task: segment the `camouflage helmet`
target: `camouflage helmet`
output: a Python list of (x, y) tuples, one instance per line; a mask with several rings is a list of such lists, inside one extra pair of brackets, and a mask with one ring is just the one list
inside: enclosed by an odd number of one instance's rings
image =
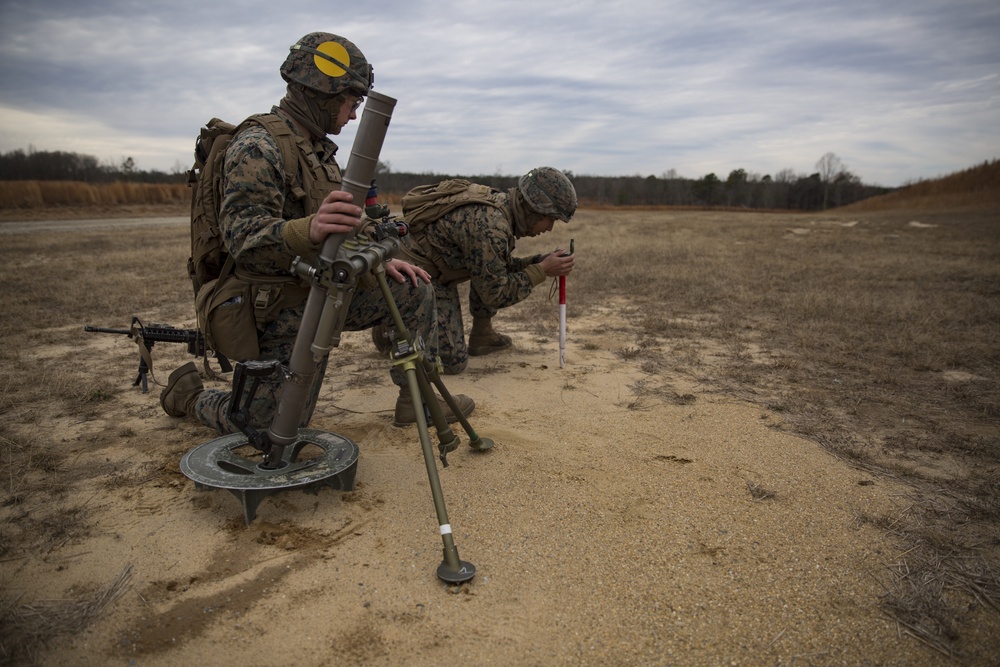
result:
[(362, 53), (351, 41), (330, 33), (316, 32), (306, 35), (290, 48), (290, 53), (280, 68), (281, 76), (286, 82), (299, 84), (322, 94), (333, 96), (349, 90), (360, 96), (366, 96), (373, 84), (373, 69)]
[(530, 208), (541, 215), (553, 217), (568, 223), (577, 209), (577, 198), (575, 189), (567, 176), (562, 172), (551, 167), (538, 167), (521, 176), (518, 183), (518, 188)]

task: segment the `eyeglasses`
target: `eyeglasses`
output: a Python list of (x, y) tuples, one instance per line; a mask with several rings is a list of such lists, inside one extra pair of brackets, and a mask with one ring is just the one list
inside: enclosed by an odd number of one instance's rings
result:
[(364, 97), (357, 97), (353, 104), (352, 105), (351, 109), (352, 111), (356, 111), (364, 101)]

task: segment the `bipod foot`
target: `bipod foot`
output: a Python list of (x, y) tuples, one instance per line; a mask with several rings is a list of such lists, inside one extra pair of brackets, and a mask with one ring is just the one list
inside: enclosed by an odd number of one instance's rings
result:
[[(495, 444), (490, 438), (482, 438), (475, 430), (467, 418), (460, 411), (454, 398), (445, 385), (436, 367), (425, 360), (420, 369), (423, 373), (418, 373), (418, 377), (422, 383), (429, 383), (435, 386), (445, 402), (456, 416), (457, 420), (465, 431), (470, 440), (468, 444), (471, 449), (478, 452), (490, 450)], [(445, 454), (445, 445), (442, 441), (442, 460)], [(427, 393), (434, 395), (427, 384), (421, 384), (427, 387)], [(457, 445), (456, 441), (448, 451), (452, 451)], [(442, 429), (438, 428), (439, 437), (443, 435)], [(448, 439), (445, 434), (441, 441)], [(453, 444), (449, 440), (448, 447)]]
[(475, 566), (469, 562), (460, 560), (451, 530), (450, 524), (441, 525), (443, 548), (443, 560), (437, 570), (437, 576), (445, 582), (454, 584), (463, 583), (470, 580), (475, 576), (476, 570)]
[(226, 489), (237, 497), (243, 506), (245, 523), (249, 525), (254, 520), (259, 503), (270, 494), (285, 490), (298, 489), (311, 493), (318, 493), (320, 487), (329, 486), (335, 490), (353, 491), (359, 452), (359, 448), (354, 442), (340, 435), (314, 429), (300, 429), (295, 443), (284, 450), (280, 464), (272, 468), (263, 468), (263, 457), (260, 451), (250, 445), (247, 436), (241, 433), (225, 435), (205, 443), (188, 452), (180, 461), (181, 472), (194, 482), (198, 490)]
[(468, 444), (474, 451), (485, 451), (490, 449), (494, 446), (494, 442), (490, 439), (481, 437), (476, 434), (476, 437), (470, 440)]
[(475, 576), (476, 570), (475, 566), (466, 561), (458, 561), (457, 566), (449, 563), (445, 560), (439, 566), (437, 570), (437, 575), (439, 579), (448, 583), (455, 584), (463, 583), (470, 580)]

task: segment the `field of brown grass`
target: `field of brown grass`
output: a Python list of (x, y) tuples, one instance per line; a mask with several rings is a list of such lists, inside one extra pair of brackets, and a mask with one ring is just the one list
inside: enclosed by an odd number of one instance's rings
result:
[(941, 210), (972, 209), (987, 210), (1000, 208), (1000, 160), (992, 160), (941, 178), (924, 180), (881, 196), (855, 203), (840, 210), (844, 212), (866, 212), (904, 209), (921, 211), (930, 209)]
[(95, 209), (138, 206), (174, 206), (187, 204), (190, 199), (190, 188), (185, 184), (149, 184), (118, 181), (107, 183), (95, 184), (71, 181), (0, 181), (0, 210), (7, 211), (7, 215), (15, 215), (16, 210), (22, 212), (57, 209)]
[[(187, 184), (152, 184), (121, 181), (97, 184), (61, 181), (0, 181), (0, 220), (64, 219), (104, 217), (115, 218), (143, 215), (186, 215), (189, 206), (190, 190)], [(1000, 161), (993, 160), (942, 178), (922, 181), (878, 197), (874, 197), (840, 209), (841, 212), (866, 212), (898, 209), (902, 207), (921, 210), (934, 209), (986, 209), (1000, 207)], [(584, 201), (582, 205), (591, 210), (704, 210), (694, 207), (639, 207), (602, 205)], [(398, 208), (401, 193), (384, 193), (383, 202)], [(739, 212), (744, 210), (719, 207), (713, 210)], [(756, 211), (770, 213), (779, 211)]]
[[(578, 267), (569, 279), (570, 347), (566, 372), (552, 368), (554, 302), (544, 288), (497, 319), (516, 342), (513, 352), (477, 358), (455, 386), (480, 400), (473, 421), (500, 443), (488, 460), (458, 453), (443, 479), (463, 552), (482, 567), (470, 586), (442, 588), (429, 571), (436, 564), (433, 541), (415, 528), (429, 512), (413, 433), (388, 427), (376, 406), (392, 395), (388, 382), (358, 384), (383, 365), (361, 334), (338, 349), (316, 422), (358, 440), (366, 459), (358, 492), (267, 500), (257, 523), (245, 528), (231, 497), (196, 494), (176, 467), (180, 456), (209, 437), (201, 427), (163, 416), (154, 397), (130, 385), (138, 357), (128, 340), (84, 334), (81, 325), (124, 326), (132, 315), (185, 327), (192, 323), (185, 224), (88, 228), (54, 234), (4, 233), (0, 276), (6, 295), (0, 336), (0, 457), (6, 468), (0, 513), (0, 654), (11, 664), (187, 664), (266, 664), (270, 658), (320, 666), (333, 656), (356, 664), (841, 664), (995, 664), (1000, 613), (1000, 205), (954, 206), (955, 201), (997, 201), (995, 184), (977, 191), (981, 171), (970, 176), (824, 214), (586, 210), (550, 235), (518, 242), (519, 254), (544, 251), (575, 237)], [(188, 359), (181, 347), (159, 344), (153, 354), (161, 374)]]

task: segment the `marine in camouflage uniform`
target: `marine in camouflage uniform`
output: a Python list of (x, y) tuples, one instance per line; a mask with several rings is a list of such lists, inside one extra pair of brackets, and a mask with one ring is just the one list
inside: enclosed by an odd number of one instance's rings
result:
[[(556, 219), (569, 222), (577, 207), (576, 192), (568, 178), (561, 172), (551, 167), (541, 167), (532, 170), (519, 179), (518, 185), (505, 193), (494, 191), (492, 199), (496, 205), (473, 203), (459, 206), (416, 232), (406, 245), (415, 255), (424, 257), (420, 265), (432, 272), (438, 324), (438, 349), (445, 374), (461, 373), (467, 366), (469, 355), (481, 355), (511, 347), (511, 339), (492, 328), (492, 319), (500, 309), (511, 306), (527, 298), (534, 288), (550, 277), (570, 274), (575, 259), (559, 248), (548, 254), (529, 257), (513, 257), (516, 238), (531, 237), (551, 230)], [(443, 275), (467, 275), (470, 282), (469, 309), (474, 320), (467, 345), (458, 288), (462, 279), (444, 282)], [(373, 338), (380, 349), (386, 346), (377, 339), (381, 332), (373, 330)], [(431, 248), (435, 257), (434, 261), (426, 258)]]
[[(237, 260), (241, 271), (257, 275), (288, 276), (292, 258), (299, 256), (310, 262), (316, 258), (321, 245), (309, 242), (307, 237), (285, 229), (308, 217), (302, 203), (285, 194), (280, 199), (273, 194), (282, 190), (282, 175), (279, 150), (270, 132), (259, 126), (251, 126), (238, 135), (227, 150), (220, 224), (226, 245)], [(389, 282), (394, 299), (407, 326), (423, 337), (429, 350), (435, 350), (437, 328), (433, 290), (426, 284)], [(288, 364), (306, 305), (302, 302), (282, 310), (257, 333), (262, 360), (276, 359)], [(380, 290), (359, 288), (353, 295), (345, 321), (345, 330), (355, 331), (368, 329), (391, 317)], [(196, 400), (195, 411), (200, 422), (224, 433), (237, 430), (227, 419), (231, 393), (208, 389)], [(252, 426), (265, 429), (271, 422), (280, 394), (280, 381), (271, 381), (253, 402), (250, 412)], [(340, 175), (335, 160), (336, 145), (325, 137), (313, 142), (317, 157)], [(324, 375), (319, 372), (303, 414), (301, 426), (305, 425), (311, 417)], [(406, 377), (394, 366), (390, 372), (393, 382), (402, 388)], [(276, 107), (271, 112), (281, 114), (280, 108)]]
[[(223, 188), (219, 219), (224, 244), (236, 263), (236, 276), (253, 284), (287, 278), (285, 285), (291, 287), (298, 282), (289, 269), (296, 255), (309, 263), (316, 259), (326, 235), (351, 231), (359, 224), (360, 208), (349, 203), (337, 186), (342, 179), (335, 157), (338, 147), (325, 135), (338, 134), (355, 113), (371, 84), (371, 68), (358, 48), (346, 39), (327, 33), (311, 33), (294, 45), (280, 72), (288, 84), (288, 93), (270, 112), (282, 118), (295, 135), (300, 155), (300, 183), (285, 183), (280, 147), (270, 132), (260, 125), (248, 123), (227, 147), (223, 171)], [(407, 327), (426, 342), (425, 353), (430, 362), (436, 361), (437, 324), (433, 289), (425, 272), (401, 260), (392, 260), (385, 266), (394, 300)], [(203, 388), (193, 364), (174, 371), (160, 399), (165, 411), (175, 416), (191, 416), (222, 433), (239, 432), (228, 418), (232, 392)], [(288, 365), (303, 316), (308, 289), (299, 289), (299, 299), (293, 299), (256, 328), (261, 360), (276, 360)], [(365, 330), (392, 318), (379, 288), (357, 287), (345, 318), (345, 330)], [(281, 379), (264, 381), (249, 409), (250, 425), (260, 431), (270, 426), (280, 399)], [(394, 420), (399, 427), (416, 421), (404, 373), (395, 367), (389, 371), (393, 382), (401, 389)], [(311, 420), (328, 362), (323, 358), (299, 421), (302, 428)], [(303, 159), (312, 169), (311, 192), (304, 192)], [(464, 414), (471, 413), (474, 403), (462, 395), (455, 396)], [(444, 405), (446, 417), (455, 418)]]

